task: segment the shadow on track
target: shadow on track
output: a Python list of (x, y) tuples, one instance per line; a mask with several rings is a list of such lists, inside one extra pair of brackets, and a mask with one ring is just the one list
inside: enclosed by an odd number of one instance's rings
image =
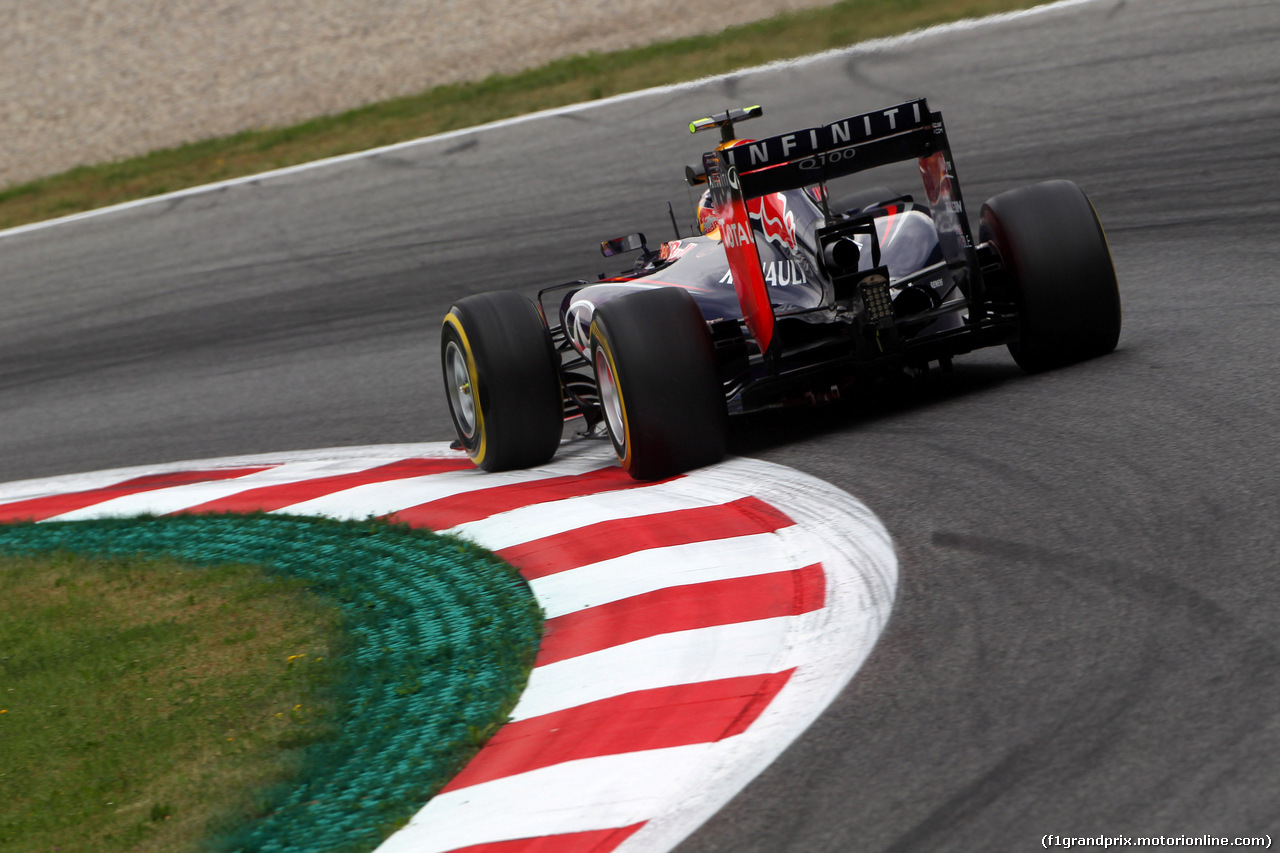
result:
[(993, 362), (958, 364), (948, 374), (935, 369), (925, 376), (916, 378), (903, 376), (877, 382), (858, 393), (848, 393), (836, 401), (755, 412), (732, 419), (729, 440), (729, 452), (735, 455), (753, 456), (784, 446), (839, 431), (854, 430), (910, 413), (919, 412), (957, 400), (992, 391), (1025, 377), (1024, 373), (1010, 361), (1006, 363)]

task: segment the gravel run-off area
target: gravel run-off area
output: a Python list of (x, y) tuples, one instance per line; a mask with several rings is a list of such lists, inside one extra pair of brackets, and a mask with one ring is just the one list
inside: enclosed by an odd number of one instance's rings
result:
[(551, 0), (157, 0), (0, 0), (0, 188), (84, 164), (118, 159), (169, 146), (255, 128), (279, 126), (448, 83), (535, 67), (557, 57), (623, 48), (716, 30), (790, 10), (830, 4), (833, 0), (707, 0), (693, 5), (672, 0), (614, 0), (610, 3)]

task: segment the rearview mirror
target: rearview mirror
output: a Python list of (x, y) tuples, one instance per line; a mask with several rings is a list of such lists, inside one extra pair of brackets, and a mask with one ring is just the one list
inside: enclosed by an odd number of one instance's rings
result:
[(605, 241), (601, 245), (602, 256), (609, 257), (624, 253), (642, 249), (648, 251), (643, 233), (636, 232), (625, 236)]

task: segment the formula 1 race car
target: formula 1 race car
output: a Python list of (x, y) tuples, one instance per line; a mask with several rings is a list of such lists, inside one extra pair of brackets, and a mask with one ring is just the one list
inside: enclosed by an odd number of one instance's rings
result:
[[(1116, 347), (1121, 325), (1120, 300), (1108, 243), (1090, 200), (1074, 183), (1054, 180), (1001, 193), (982, 205), (977, 241), (972, 236), (942, 117), (921, 99), (760, 140), (735, 139), (734, 124), (762, 115), (759, 106), (694, 121), (690, 130), (720, 129), (721, 142), (685, 173), (690, 185), (707, 187), (699, 208), (700, 236), (672, 240), (653, 251), (640, 233), (602, 243), (603, 255), (640, 252), (632, 271), (595, 282), (575, 281), (541, 290), (536, 302), (516, 292), (487, 292), (457, 301), (444, 319), (441, 354), (448, 401), (460, 444), (480, 468), (500, 470), (541, 465), (555, 455), (567, 418), (582, 417), (589, 434), (603, 422), (623, 468), (638, 480), (657, 479), (718, 461), (725, 453), (729, 415), (830, 399), (889, 374), (926, 371), (933, 362), (949, 369), (952, 357), (984, 347), (1007, 345), (1018, 365), (1032, 373), (1108, 353)], [(919, 167), (923, 198), (872, 186), (837, 201), (829, 183), (866, 170), (914, 160)]]

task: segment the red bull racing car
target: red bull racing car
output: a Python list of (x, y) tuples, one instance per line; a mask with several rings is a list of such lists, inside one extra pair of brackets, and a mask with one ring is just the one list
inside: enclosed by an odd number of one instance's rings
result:
[[(640, 233), (602, 243), (604, 255), (639, 252), (633, 269), (616, 277), (563, 284), (541, 290), (536, 302), (517, 292), (491, 292), (460, 299), (445, 316), (441, 345), (445, 387), (459, 442), (476, 464), (489, 471), (536, 466), (555, 455), (567, 418), (583, 418), (588, 433), (603, 425), (622, 465), (636, 479), (656, 479), (718, 461), (725, 453), (729, 415), (830, 399), (883, 376), (950, 366), (953, 356), (1005, 344), (1021, 367), (1032, 373), (1108, 353), (1116, 347), (1121, 325), (1120, 299), (1108, 244), (1091, 202), (1073, 182), (1051, 181), (1000, 193), (983, 204), (974, 239), (941, 116), (919, 100), (758, 140), (737, 140), (734, 125), (762, 115), (759, 107), (731, 111), (694, 122), (691, 131), (719, 129), (721, 142), (685, 173), (690, 185), (706, 187), (698, 213), (701, 235), (669, 241), (654, 250)], [(919, 197), (875, 186), (837, 200), (830, 183), (872, 169), (915, 160), (923, 188)]]

